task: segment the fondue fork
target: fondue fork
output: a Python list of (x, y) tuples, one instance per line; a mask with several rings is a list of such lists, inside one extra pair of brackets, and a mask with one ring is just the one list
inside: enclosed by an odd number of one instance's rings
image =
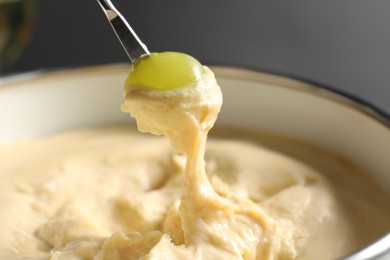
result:
[(115, 7), (110, 0), (97, 0), (99, 4), (103, 10), (114, 31), (122, 45), (130, 60), (132, 64), (142, 57), (146, 56), (150, 54), (146, 46), (139, 38), (131, 27), (119, 11)]

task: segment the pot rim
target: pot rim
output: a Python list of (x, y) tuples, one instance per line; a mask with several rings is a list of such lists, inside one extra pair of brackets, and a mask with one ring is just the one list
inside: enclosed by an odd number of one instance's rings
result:
[[(358, 96), (321, 82), (292, 74), (270, 69), (259, 69), (248, 66), (232, 65), (228, 65), (216, 63), (208, 63), (207, 66), (211, 67), (212, 71), (224, 77), (237, 79), (259, 81), (276, 84), (280, 87), (291, 88), (343, 104), (364, 113), (378, 121), (390, 130), (390, 114), (372, 103)], [(57, 75), (70, 72), (77, 73), (82, 73), (94, 71), (102, 71), (113, 70), (131, 66), (127, 63), (112, 63), (97, 65), (62, 67), (46, 69), (40, 69), (31, 71), (0, 76), (0, 91), (7, 85), (11, 85), (14, 83), (19, 83), (25, 81), (39, 79), (51, 75)]]

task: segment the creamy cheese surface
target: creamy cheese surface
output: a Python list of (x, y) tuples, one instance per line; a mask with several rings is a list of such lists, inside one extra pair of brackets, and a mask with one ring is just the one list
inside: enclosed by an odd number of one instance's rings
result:
[(222, 128), (212, 132), (216, 135), (206, 142), (208, 132), (213, 125), (221, 108), (222, 95), (211, 71), (205, 67), (202, 79), (194, 85), (167, 91), (144, 90), (135, 88), (128, 93), (121, 108), (136, 117), (139, 130), (165, 136), (169, 139), (139, 133), (130, 127), (120, 126), (72, 130), (37, 140), (0, 146), (0, 259), (265, 259), (337, 259), (372, 242), (390, 230), (390, 199), (364, 173), (343, 159), (305, 143), (259, 131)]
[[(182, 184), (185, 174), (185, 157), (175, 153), (164, 138), (141, 134), (127, 127), (110, 127), (71, 131), (30, 142), (17, 143), (0, 147), (0, 259), (137, 259), (141, 257), (145, 259), (184, 259), (241, 258), (235, 254), (247, 247), (254, 247), (257, 259), (267, 259), (264, 254), (279, 259), (335, 259), (370, 243), (390, 229), (390, 201), (372, 181), (346, 161), (305, 144), (258, 132), (252, 133), (236, 130), (213, 130), (219, 138), (208, 139), (205, 159), (206, 172), (215, 193), (206, 189), (203, 197), (196, 201), (199, 206), (188, 218), (186, 223), (194, 223), (194, 230), (183, 228), (180, 206), (183, 191)], [(190, 212), (191, 208), (184, 208), (183, 212)], [(234, 247), (238, 240), (243, 243)], [(239, 136), (247, 136), (244, 141)]]

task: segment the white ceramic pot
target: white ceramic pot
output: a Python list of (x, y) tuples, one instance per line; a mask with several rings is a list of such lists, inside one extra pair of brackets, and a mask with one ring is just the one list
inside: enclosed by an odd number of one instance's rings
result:
[[(388, 116), (368, 105), (319, 86), (288, 78), (265, 73), (232, 68), (213, 67), (224, 94), (224, 105), (217, 124), (223, 124), (261, 128), (306, 140), (314, 144), (334, 152), (351, 160), (370, 173), (378, 183), (386, 192), (390, 193), (390, 120)], [(77, 127), (131, 121), (130, 117), (119, 110), (122, 99), (122, 86), (129, 70), (126, 64), (113, 65), (36, 74), (27, 74), (12, 78), (0, 78), (0, 142), (42, 136), (63, 129)], [(347, 259), (390, 259), (390, 234)]]

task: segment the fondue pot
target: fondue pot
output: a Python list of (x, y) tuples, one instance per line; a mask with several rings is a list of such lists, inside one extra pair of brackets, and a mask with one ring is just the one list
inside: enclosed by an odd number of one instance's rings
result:
[[(278, 133), (309, 142), (348, 159), (370, 174), (373, 179), (386, 193), (390, 193), (390, 120), (389, 116), (363, 101), (343, 94), (324, 86), (283, 76), (238, 68), (211, 66), (222, 89), (224, 100), (222, 110), (217, 121), (217, 125), (228, 125), (254, 129), (259, 128)], [(58, 131), (77, 127), (94, 126), (106, 124), (133, 122), (129, 115), (121, 112), (120, 107), (123, 97), (122, 88), (130, 68), (126, 63), (49, 72), (29, 73), (10, 77), (0, 78), (0, 142), (42, 137)], [(344, 256), (348, 260), (369, 259), (390, 259), (390, 233), (386, 236), (350, 256)]]

